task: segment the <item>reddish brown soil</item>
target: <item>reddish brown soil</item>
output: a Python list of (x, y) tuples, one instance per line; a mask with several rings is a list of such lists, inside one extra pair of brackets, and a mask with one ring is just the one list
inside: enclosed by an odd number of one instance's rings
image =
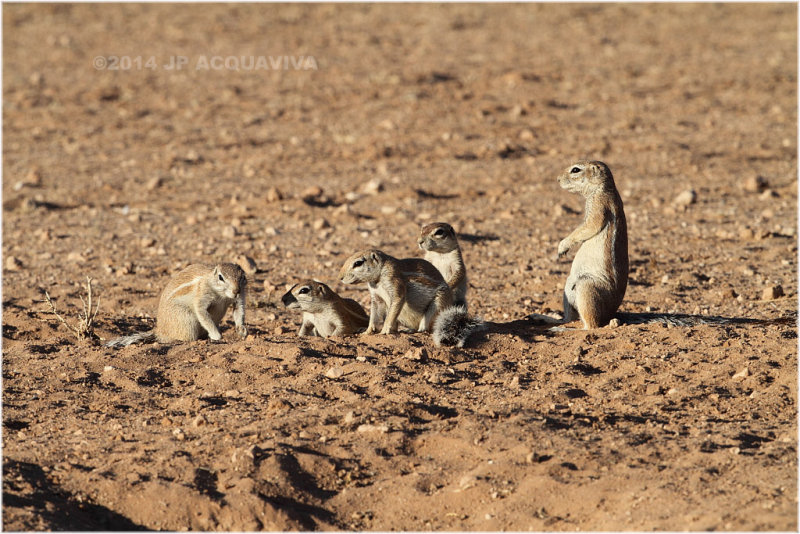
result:
[[(797, 112), (797, 7), (791, 4), (609, 5), (8, 5), (3, 5), (3, 517), (5, 529), (82, 529), (651, 530), (797, 530)], [(462, 349), (435, 348), (426, 333), (325, 340), (297, 339), (300, 316), (281, 309), (279, 296), (301, 277), (315, 277), (367, 305), (367, 290), (335, 283), (341, 262), (358, 248), (375, 245), (396, 256), (416, 256), (415, 238), (421, 223), (448, 220), (460, 232), (470, 277), (470, 307), (491, 323), (488, 332)], [(554, 179), (574, 158), (602, 159), (612, 167), (627, 210), (632, 271), (623, 310), (790, 320), (727, 326), (667, 327), (648, 325), (553, 333), (526, 320), (527, 314), (557, 311), (570, 260), (555, 261), (557, 243), (581, 222), (582, 199), (560, 189)], [(135, 346), (116, 351), (77, 341), (41, 303), (46, 289), (68, 320), (76, 322), (85, 276), (92, 276), (100, 305), (95, 331), (104, 339), (152, 327), (160, 290), (173, 272), (190, 263), (234, 260), (244, 253), (258, 262), (250, 284), (247, 339), (239, 342), (227, 317), (222, 342)], [(197, 70), (201, 56), (314, 56), (317, 70)], [(156, 69), (96, 70), (93, 57), (156, 57)], [(163, 68), (172, 54), (189, 58), (180, 72)], [(673, 203), (689, 188), (697, 193), (694, 204)], [(406, 357), (423, 347), (427, 362)]]

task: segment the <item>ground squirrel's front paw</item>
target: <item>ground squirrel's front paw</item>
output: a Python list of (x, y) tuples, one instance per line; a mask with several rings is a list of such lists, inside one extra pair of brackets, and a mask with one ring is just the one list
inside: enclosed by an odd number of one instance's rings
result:
[(568, 252), (571, 247), (571, 244), (565, 239), (561, 240), (558, 246), (557, 258), (561, 258), (563, 256)]
[(221, 335), (218, 331), (216, 332), (209, 332), (208, 336), (210, 340), (215, 341), (220, 341), (221, 339)]
[(236, 328), (237, 333), (241, 339), (245, 339), (247, 337), (248, 331), (246, 326), (244, 325), (238, 325)]
[(393, 328), (390, 326), (386, 326), (381, 330), (381, 334), (386, 335), (391, 334), (395, 334), (397, 330), (395, 329), (397, 328)]

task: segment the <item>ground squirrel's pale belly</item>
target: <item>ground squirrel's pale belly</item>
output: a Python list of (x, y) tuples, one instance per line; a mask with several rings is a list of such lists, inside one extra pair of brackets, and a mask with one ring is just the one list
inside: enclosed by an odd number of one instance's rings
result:
[(584, 275), (589, 275), (595, 278), (605, 280), (611, 282), (611, 266), (608, 261), (607, 254), (607, 240), (610, 239), (608, 226), (596, 235), (586, 241), (581, 245), (574, 258), (568, 280), (568, 284), (575, 281), (578, 278)]

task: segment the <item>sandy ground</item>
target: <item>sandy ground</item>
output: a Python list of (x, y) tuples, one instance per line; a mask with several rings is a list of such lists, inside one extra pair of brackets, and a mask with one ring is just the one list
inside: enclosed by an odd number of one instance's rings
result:
[[(727, 5), (33, 5), (3, 5), (3, 520), (5, 529), (424, 530), (797, 530), (797, 7), (791, 4)], [(459, 231), (468, 269), (470, 308), (490, 325), (464, 349), (436, 348), (427, 334), (298, 340), (299, 315), (283, 309), (279, 298), (295, 281), (312, 276), (368, 306), (367, 289), (336, 283), (338, 267), (356, 249), (373, 246), (399, 257), (420, 255), (415, 238), (422, 223), (447, 220)], [(765, 319), (761, 323), (667, 328), (657, 324), (554, 333), (525, 319), (528, 314), (557, 312), (571, 257), (556, 261), (556, 246), (582, 220), (582, 199), (559, 188), (554, 177), (576, 158), (602, 159), (612, 168), (627, 211), (632, 276), (622, 310)], [(67, 321), (76, 322), (87, 275), (100, 302), (94, 330), (103, 340), (153, 327), (159, 294), (171, 274), (193, 262), (235, 261), (245, 254), (257, 262), (249, 283), (247, 340), (237, 340), (229, 315), (224, 321), (223, 342), (133, 346), (117, 351), (77, 340), (41, 302), (46, 289)], [(260, 55), (276, 64), (247, 71), (210, 67), (215, 56), (253, 65)], [(168, 69), (172, 55), (187, 58), (183, 69)]]

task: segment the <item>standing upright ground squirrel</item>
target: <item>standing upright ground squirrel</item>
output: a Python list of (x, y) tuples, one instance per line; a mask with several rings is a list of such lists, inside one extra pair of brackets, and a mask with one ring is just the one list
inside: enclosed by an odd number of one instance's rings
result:
[(422, 226), (418, 240), (419, 247), (425, 251), (424, 259), (428, 261), (438, 269), (453, 292), (455, 305), (467, 306), (466, 296), (467, 288), (467, 280), (466, 269), (455, 231), (451, 225), (443, 222), (437, 222)]
[(399, 324), (414, 331), (432, 332), (435, 345), (454, 345), (463, 346), (470, 334), (483, 328), (483, 323), (480, 319), (468, 317), (466, 307), (453, 305), (453, 293), (439, 271), (428, 261), (419, 258), (397, 259), (377, 249), (368, 249), (354, 254), (345, 261), (340, 273), (341, 280), (346, 284), (368, 283), (371, 300), (369, 325), (363, 334), (371, 334), (378, 331), (380, 317), (385, 313), (385, 319), (380, 332), (384, 334), (396, 333)]
[(318, 336), (323, 337), (352, 335), (368, 326), (369, 318), (363, 308), (355, 300), (342, 298), (324, 283), (313, 280), (305, 280), (293, 286), (282, 298), (283, 304), (290, 309), (300, 309), (303, 313), (302, 323), (298, 336)]
[(213, 340), (220, 340), (221, 336), (218, 327), (228, 308), (234, 306), (233, 316), (237, 333), (242, 339), (248, 335), (245, 323), (246, 275), (239, 265), (224, 263), (215, 266), (192, 264), (172, 276), (160, 296), (155, 329), (145, 332), (119, 338), (107, 342), (106, 346), (117, 348), (139, 342), (193, 341), (207, 337)]
[(568, 191), (581, 194), (585, 199), (584, 222), (558, 244), (558, 257), (564, 256), (575, 244), (580, 246), (576, 254), (564, 289), (563, 302), (565, 323), (581, 318), (585, 329), (597, 328), (606, 324), (613, 318), (623, 299), (626, 290), (629, 270), (627, 230), (623, 204), (615, 185), (611, 171), (604, 162), (583, 160), (570, 165), (558, 178), (559, 185)]

